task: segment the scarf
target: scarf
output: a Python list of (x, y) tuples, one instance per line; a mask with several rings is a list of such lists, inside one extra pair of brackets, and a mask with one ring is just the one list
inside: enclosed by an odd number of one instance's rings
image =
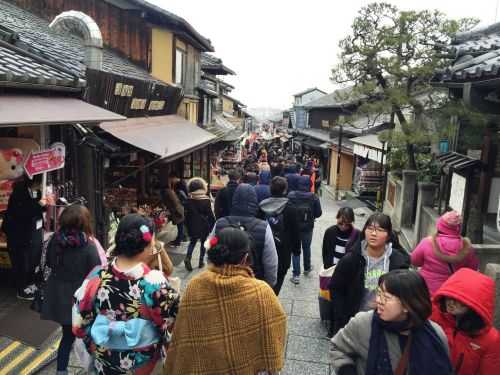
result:
[(85, 246), (88, 242), (88, 236), (84, 233), (80, 231), (72, 230), (67, 231), (60, 231), (56, 233), (56, 237), (57, 243), (60, 247), (65, 248), (71, 247), (75, 248)]
[(195, 191), (194, 191), (189, 194), (189, 196), (193, 199), (209, 199), (209, 197), (207, 195), (207, 194), (206, 190), (202, 189), (200, 189)]
[[(412, 336), (412, 343), (410, 349), (409, 361), (406, 374), (414, 375), (425, 374), (448, 375), (452, 375), (452, 368), (446, 348), (428, 320), (421, 327), (409, 329)], [(398, 363), (392, 364), (390, 358), (388, 347), (385, 335), (386, 331), (398, 335), (403, 331), (408, 330), (409, 325), (409, 321), (397, 322), (392, 322), (384, 321), (379, 317), (378, 313), (374, 311), (372, 322), (366, 372), (365, 375), (393, 375), (392, 366), (397, 367)]]
[(239, 265), (227, 265), (220, 267), (209, 265), (208, 270), (201, 273), (190, 281), (182, 298), (177, 315), (172, 338), (166, 358), (164, 373), (171, 375), (235, 374), (242, 375), (254, 375), (261, 371), (278, 372), (284, 367), (284, 351), (286, 339), (287, 322), (286, 315), (279, 301), (270, 287), (262, 281), (256, 280), (250, 267)]

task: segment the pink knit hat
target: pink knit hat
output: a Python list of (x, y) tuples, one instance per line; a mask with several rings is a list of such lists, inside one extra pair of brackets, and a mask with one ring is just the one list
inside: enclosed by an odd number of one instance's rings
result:
[(437, 230), (441, 233), (449, 235), (460, 235), (461, 231), (461, 227), (462, 219), (461, 215), (456, 211), (447, 212), (440, 217), (437, 222), (436, 225)]

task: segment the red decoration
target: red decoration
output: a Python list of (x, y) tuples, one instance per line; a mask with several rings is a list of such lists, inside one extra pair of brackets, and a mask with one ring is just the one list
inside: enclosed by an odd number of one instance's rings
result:
[(215, 236), (211, 238), (210, 241), (210, 247), (212, 248), (217, 245), (218, 241), (218, 237)]
[(143, 240), (147, 242), (150, 242), (152, 240), (152, 236), (151, 233), (147, 232), (145, 233), (143, 233)]

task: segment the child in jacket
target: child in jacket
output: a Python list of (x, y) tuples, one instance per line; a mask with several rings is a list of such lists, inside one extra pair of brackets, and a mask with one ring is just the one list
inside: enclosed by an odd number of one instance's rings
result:
[(452, 363), (455, 370), (455, 375), (487, 375), (500, 374), (500, 337), (497, 331), (492, 325), (495, 302), (495, 284), (492, 279), (480, 273), (467, 268), (462, 268), (456, 272), (439, 288), (433, 299), (433, 312), (431, 319), (440, 325), (447, 335)]

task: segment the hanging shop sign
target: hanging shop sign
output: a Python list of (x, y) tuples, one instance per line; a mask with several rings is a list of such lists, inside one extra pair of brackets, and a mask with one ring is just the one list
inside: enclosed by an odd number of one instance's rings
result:
[(54, 143), (49, 149), (36, 152), (31, 152), (26, 159), (24, 165), (24, 169), (27, 175), (31, 178), (36, 175), (52, 171), (63, 168), (65, 164), (65, 158), (66, 154), (65, 145), (62, 143)]

